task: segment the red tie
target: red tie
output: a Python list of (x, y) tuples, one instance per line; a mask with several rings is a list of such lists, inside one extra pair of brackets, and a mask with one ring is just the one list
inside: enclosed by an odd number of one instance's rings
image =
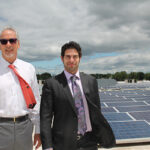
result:
[(34, 108), (34, 107), (36, 103), (36, 101), (34, 95), (30, 86), (19, 74), (16, 69), (14, 65), (10, 64), (8, 67), (13, 70), (16, 75), (17, 76), (20, 83), (20, 84), (22, 91), (23, 94), (26, 102), (27, 107), (30, 108)]

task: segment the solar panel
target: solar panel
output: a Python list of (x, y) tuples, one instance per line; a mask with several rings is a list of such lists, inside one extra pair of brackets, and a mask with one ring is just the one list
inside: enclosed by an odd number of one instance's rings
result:
[(103, 112), (116, 112), (116, 110), (114, 108), (110, 107), (102, 107), (101, 110)]
[(116, 107), (116, 109), (120, 112), (128, 112), (141, 111), (149, 111), (150, 110), (150, 106), (131, 106), (129, 107)]
[(115, 106), (113, 107), (118, 106), (131, 106), (142, 105), (146, 105), (146, 103), (144, 102), (110, 102), (106, 103), (107, 106), (111, 107)]
[(103, 113), (104, 117), (108, 120), (106, 121), (122, 121), (127, 120), (125, 121), (132, 120), (132, 118), (126, 113)]
[(117, 84), (116, 80), (112, 79), (97, 79), (99, 89), (100, 87), (104, 87), (113, 86)]
[(150, 104), (150, 100), (146, 101), (148, 100), (144, 101), (149, 104)]
[(150, 110), (146, 112), (134, 112), (128, 113), (137, 120), (147, 120), (145, 121), (150, 122)]
[(101, 100), (101, 103), (109, 103), (113, 102), (113, 103), (126, 102), (134, 102), (134, 100), (130, 99), (116, 99), (118, 100), (112, 99), (114, 100), (110, 99), (105, 99), (107, 100)]
[(128, 100), (130, 99), (125, 99), (121, 98), (117, 99), (118, 98), (114, 99), (101, 99), (102, 102), (111, 102), (124, 101), (134, 101), (132, 99)]
[(150, 142), (150, 83), (148, 84), (117, 84), (114, 86), (109, 88), (103, 89), (100, 93), (100, 100), (102, 104), (102, 112), (110, 124), (113, 130), (118, 143), (124, 143), (124, 141), (127, 143), (135, 142), (135, 140), (141, 142), (145, 141), (146, 138), (148, 142), (149, 140)]
[(110, 122), (110, 124), (112, 128), (114, 133), (117, 140), (120, 139), (128, 139), (143, 138), (149, 138), (150, 136), (150, 126), (147, 122), (143, 121), (130, 121), (122, 122), (118, 121), (120, 122)]
[(150, 100), (150, 98), (146, 97), (135, 97), (134, 100), (139, 101)]

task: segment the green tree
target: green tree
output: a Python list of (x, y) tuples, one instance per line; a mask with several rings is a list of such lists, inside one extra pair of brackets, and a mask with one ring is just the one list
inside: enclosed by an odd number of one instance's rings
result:
[(144, 78), (144, 73), (142, 72), (137, 72), (137, 79), (139, 80), (143, 80)]
[(146, 73), (144, 78), (147, 80), (150, 80), (150, 73)]
[(46, 72), (47, 73), (37, 74), (37, 80), (45, 80), (51, 77), (51, 74)]
[(132, 73), (128, 74), (128, 79), (136, 79), (137, 81), (137, 73), (135, 72), (130, 72)]
[(127, 73), (124, 71), (120, 71), (122, 72), (117, 72), (113, 75), (113, 79), (117, 80), (118, 81), (124, 81), (127, 77)]
[(37, 76), (37, 80), (41, 80), (41, 78), (40, 74), (35, 75)]
[(44, 80), (45, 80), (51, 77), (51, 74), (46, 72), (47, 73), (42, 73), (41, 75), (41, 79)]

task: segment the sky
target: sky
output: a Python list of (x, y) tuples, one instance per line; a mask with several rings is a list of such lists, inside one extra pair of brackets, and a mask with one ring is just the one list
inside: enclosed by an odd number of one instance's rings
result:
[(73, 1), (67, 0), (0, 0), (0, 30), (7, 26), (10, 26), (16, 29), (19, 35), (21, 46), (18, 52), (18, 57), (33, 64), (35, 66), (37, 73), (48, 72), (52, 74), (57, 74), (63, 71), (63, 65), (60, 58), (61, 46), (67, 42), (72, 41), (78, 42), (81, 46), (83, 52), (83, 56), (80, 63), (80, 71), (88, 73), (113, 73), (122, 71), (131, 72), (150, 72), (150, 0), (75, 0)]

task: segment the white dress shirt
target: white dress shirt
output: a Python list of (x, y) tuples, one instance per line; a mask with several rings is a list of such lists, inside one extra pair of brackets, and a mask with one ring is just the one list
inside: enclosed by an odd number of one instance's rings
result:
[(39, 87), (37, 81), (35, 70), (35, 68), (29, 63), (23, 61), (17, 58), (13, 64), (16, 68), (21, 77), (28, 82), (28, 83), (31, 87), (35, 97), (37, 103), (34, 108), (35, 109), (28, 109), (21, 89), (19, 81), (17, 77), (13, 71), (9, 68), (8, 67), (9, 63), (2, 57), (0, 57), (0, 117), (15, 117), (27, 115), (28, 113), (31, 120), (35, 126), (35, 133), (40, 133), (40, 126), (39, 128), (40, 122), (39, 112), (40, 104), (40, 100)]

